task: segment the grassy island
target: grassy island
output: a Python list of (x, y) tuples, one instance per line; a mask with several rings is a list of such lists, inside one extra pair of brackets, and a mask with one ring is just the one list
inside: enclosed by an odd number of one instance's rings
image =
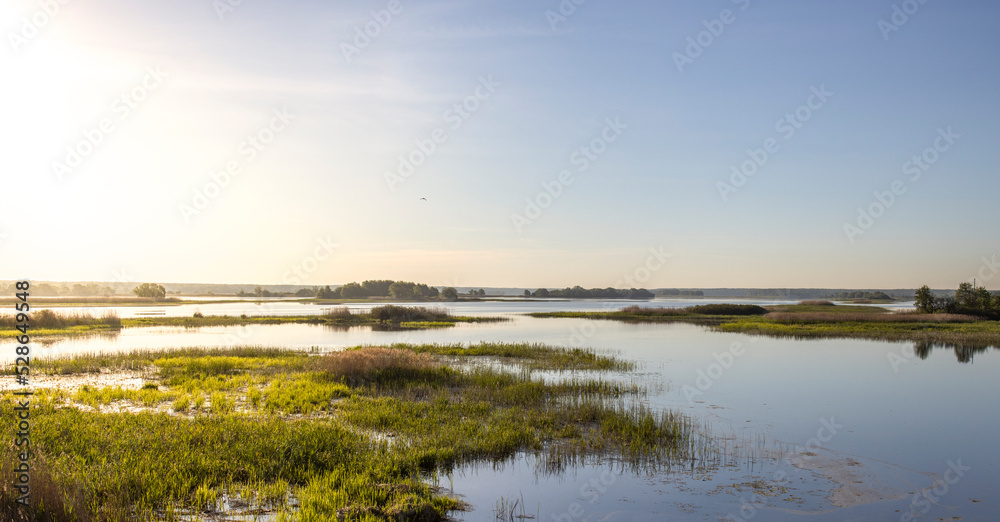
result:
[[(501, 322), (509, 319), (504, 317), (476, 317), (452, 316), (444, 309), (437, 308), (386, 305), (373, 308), (369, 313), (355, 313), (345, 307), (333, 308), (320, 315), (298, 316), (206, 316), (199, 314), (183, 317), (153, 316), (129, 318), (119, 318), (116, 314), (110, 313), (97, 317), (86, 314), (62, 314), (47, 309), (36, 312), (32, 315), (29, 333), (32, 337), (71, 335), (118, 331), (125, 328), (160, 326), (184, 327), (239, 326), (255, 324), (312, 324), (345, 327), (372, 327), (378, 329), (415, 329), (449, 327), (464, 323)], [(0, 315), (0, 337), (16, 337), (22, 334), (14, 328), (14, 316)]]
[[(464, 506), (428, 480), (466, 463), (506, 461), (524, 453), (535, 454), (546, 470), (558, 470), (582, 458), (607, 457), (634, 467), (689, 461), (708, 451), (686, 417), (641, 406), (644, 387), (601, 378), (601, 372), (632, 370), (633, 363), (587, 350), (516, 344), (480, 344), (471, 346), (403, 345), (358, 348), (323, 355), (263, 348), (146, 351), (33, 361), (32, 371), (37, 390), (31, 400), (32, 473), (31, 508), (18, 516), (14, 506), (16, 492), (0, 489), (0, 511), (6, 520), (189, 520), (195, 517), (218, 519), (224, 504), (230, 506), (226, 515), (273, 514), (280, 520), (440, 520)], [(16, 432), (13, 412), (18, 399), (9, 390), (1, 396), (3, 431)], [(12, 476), (17, 454), (9, 444), (0, 464), (4, 476)], [(559, 379), (541, 378), (538, 371), (561, 375)]]

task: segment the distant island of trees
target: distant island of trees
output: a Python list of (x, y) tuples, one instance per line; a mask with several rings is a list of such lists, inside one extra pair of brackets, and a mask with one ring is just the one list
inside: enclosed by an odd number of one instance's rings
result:
[[(454, 301), (459, 299), (459, 293), (454, 287), (446, 287), (442, 289), (424, 284), (403, 281), (383, 280), (369, 280), (361, 283), (354, 282), (335, 288), (329, 286), (300, 289), (295, 295), (299, 297), (313, 297), (319, 299), (351, 299), (388, 298), (404, 301), (422, 301), (435, 300)], [(471, 290), (468, 295), (476, 297), (485, 295), (485, 289)]]

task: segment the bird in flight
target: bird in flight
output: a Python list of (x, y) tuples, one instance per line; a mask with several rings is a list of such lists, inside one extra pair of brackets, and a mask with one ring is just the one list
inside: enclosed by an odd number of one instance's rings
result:
[(424, 197), (423, 197), (421, 198), (420, 199), (420, 200), (425, 201), (426, 201), (428, 200)]

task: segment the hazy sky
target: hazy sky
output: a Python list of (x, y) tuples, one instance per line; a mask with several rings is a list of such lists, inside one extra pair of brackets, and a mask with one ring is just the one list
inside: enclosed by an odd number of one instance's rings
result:
[(0, 216), (0, 279), (298, 283), (309, 284), (385, 278), (464, 286), (617, 286), (670, 287), (953, 287), (974, 275), (1000, 289), (997, 156), (1000, 151), (1000, 102), (997, 98), (1000, 4), (983, 0), (714, 1), (486, 0), (467, 1), (63, 0), (6, 0), (0, 7), (2, 132), (0, 162), (5, 207)]

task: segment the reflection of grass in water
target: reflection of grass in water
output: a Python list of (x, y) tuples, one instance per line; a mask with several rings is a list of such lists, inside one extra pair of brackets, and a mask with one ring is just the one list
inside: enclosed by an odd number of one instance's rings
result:
[[(655, 411), (634, 401), (646, 391), (640, 386), (572, 375), (557, 382), (545, 382), (530, 369), (629, 369), (630, 363), (592, 353), (534, 345), (485, 344), (468, 346), (368, 347), (320, 356), (258, 348), (140, 352), (40, 361), (39, 367), (54, 373), (88, 372), (97, 367), (141, 367), (159, 382), (140, 390), (82, 389), (72, 396), (65, 393), (39, 393), (32, 404), (33, 463), (46, 463), (55, 478), (44, 508), (58, 520), (71, 520), (66, 511), (112, 520), (166, 518), (211, 505), (226, 495), (262, 505), (280, 495), (281, 518), (291, 520), (327, 520), (338, 517), (354, 520), (437, 520), (462, 505), (419, 480), (428, 473), (449, 472), (462, 463), (505, 462), (527, 451), (538, 456), (541, 467), (554, 472), (593, 456), (611, 456), (636, 467), (683, 462), (710, 449), (682, 414)], [(497, 357), (522, 365), (521, 371), (503, 371), (474, 364), (449, 366), (443, 360)], [(105, 414), (73, 408), (74, 403), (100, 404), (126, 402), (142, 412)], [(284, 502), (286, 492), (296, 498), (301, 508), (292, 512)], [(14, 397), (7, 393), (0, 408), (13, 413)], [(10, 489), (0, 492), (0, 508), (11, 505)], [(0, 422), (12, 433), (15, 419), (9, 413)], [(13, 456), (9, 453), (1, 465), (10, 468)], [(35, 513), (43, 508), (33, 499)]]

